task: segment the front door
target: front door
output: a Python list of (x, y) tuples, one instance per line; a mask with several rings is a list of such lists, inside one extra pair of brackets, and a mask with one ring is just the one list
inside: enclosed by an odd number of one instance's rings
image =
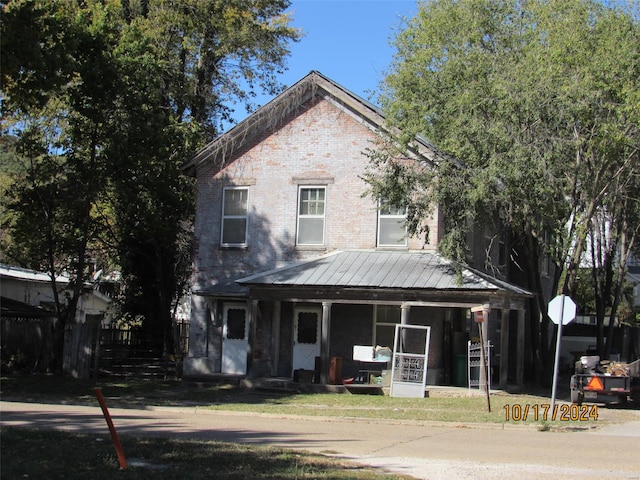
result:
[(322, 310), (318, 308), (308, 307), (296, 307), (294, 310), (294, 331), (293, 354), (293, 370), (302, 369), (311, 370), (315, 370), (315, 358), (320, 355), (320, 330)]
[(247, 366), (249, 322), (249, 311), (247, 306), (243, 304), (225, 304), (223, 310), (222, 360), (221, 372), (227, 374), (238, 374), (242, 375), (246, 374)]

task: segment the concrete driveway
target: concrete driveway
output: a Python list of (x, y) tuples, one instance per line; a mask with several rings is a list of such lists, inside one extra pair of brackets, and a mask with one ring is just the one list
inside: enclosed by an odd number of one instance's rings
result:
[[(126, 436), (154, 435), (277, 446), (338, 456), (421, 479), (492, 479), (507, 478), (534, 479), (640, 479), (640, 411), (628, 411), (631, 420), (622, 425), (571, 432), (541, 432), (532, 427), (516, 424), (496, 425), (449, 425), (436, 423), (358, 420), (346, 421), (342, 419), (220, 412), (194, 408), (156, 408), (145, 409), (110, 409), (115, 426), (126, 448)], [(3, 427), (16, 426), (87, 432), (108, 433), (100, 407), (24, 403), (2, 401), (0, 423)]]

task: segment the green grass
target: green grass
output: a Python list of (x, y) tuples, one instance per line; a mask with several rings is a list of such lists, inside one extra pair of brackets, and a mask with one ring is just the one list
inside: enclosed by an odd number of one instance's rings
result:
[[(411, 478), (384, 474), (372, 469), (331, 457), (257, 446), (160, 438), (120, 437), (130, 466), (126, 469), (120, 470), (114, 447), (109, 437), (11, 428), (0, 430), (0, 456), (2, 479), (38, 478), (74, 480), (131, 479), (259, 479), (344, 479), (369, 480)], [(381, 423), (402, 421), (421, 422), (449, 422), (458, 427), (489, 423), (500, 428), (501, 424), (524, 425), (524, 421), (506, 421), (506, 411), (512, 412), (512, 405), (542, 405), (550, 403), (545, 396), (495, 394), (490, 397), (492, 411), (488, 413), (486, 396), (468, 396), (415, 399), (373, 395), (256, 393), (228, 384), (191, 384), (180, 381), (145, 381), (136, 379), (85, 381), (53, 375), (15, 375), (0, 378), (0, 388), (3, 400), (98, 405), (94, 389), (99, 388), (110, 407), (189, 406), (205, 409), (252, 412), (286, 416), (297, 415), (375, 419)], [(535, 420), (531, 414), (526, 423), (541, 430), (582, 428), (594, 426), (594, 421), (568, 422)], [(624, 419), (629, 411), (605, 408), (597, 424)]]
[[(250, 412), (289, 416), (294, 415), (336, 417), (351, 417), (393, 421), (450, 422), (465, 425), (480, 423), (503, 424), (533, 424), (545, 429), (556, 427), (589, 427), (593, 420), (568, 422), (543, 418), (541, 406), (549, 403), (549, 398), (532, 395), (519, 395), (495, 394), (490, 396), (491, 412), (488, 412), (486, 396), (471, 396), (424, 398), (395, 398), (380, 395), (340, 394), (258, 393), (227, 384), (191, 384), (177, 380), (147, 381), (134, 379), (86, 381), (52, 375), (17, 375), (2, 378), (0, 385), (3, 398), (18, 398), (22, 400), (88, 404), (97, 406), (95, 388), (100, 388), (110, 407), (163, 406), (197, 406), (204, 409)], [(527, 420), (512, 420), (512, 405), (532, 406)], [(540, 405), (538, 419), (533, 414), (533, 405)]]
[(410, 477), (382, 474), (370, 468), (328, 457), (280, 449), (215, 442), (189, 441), (166, 438), (142, 438), (126, 437), (121, 440), (127, 453), (127, 469), (121, 469), (109, 437), (49, 431), (38, 431), (22, 429), (0, 429), (1, 470), (3, 479), (94, 480), (136, 480), (160, 478), (164, 480), (259, 479), (332, 479), (377, 480), (406, 479)]

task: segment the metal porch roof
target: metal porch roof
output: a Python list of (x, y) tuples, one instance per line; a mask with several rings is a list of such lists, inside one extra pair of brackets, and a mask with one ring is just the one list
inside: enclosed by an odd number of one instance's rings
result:
[(360, 288), (467, 291), (502, 291), (530, 297), (531, 293), (521, 288), (466, 267), (462, 267), (462, 283), (458, 277), (455, 264), (434, 253), (420, 251), (404, 252), (382, 251), (339, 251), (326, 256), (273, 270), (236, 280), (237, 284), (254, 286), (327, 287)]

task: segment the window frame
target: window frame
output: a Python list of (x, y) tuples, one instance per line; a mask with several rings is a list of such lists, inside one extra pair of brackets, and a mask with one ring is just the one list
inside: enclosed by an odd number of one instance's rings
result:
[[(326, 238), (326, 224), (327, 202), (327, 185), (299, 185), (298, 190), (296, 212), (296, 246), (324, 246)], [(323, 212), (321, 215), (301, 214), (302, 198), (302, 194), (303, 190), (320, 190), (324, 192), (323, 205)], [(301, 243), (300, 238), (300, 233), (301, 225), (305, 219), (322, 219), (322, 240), (318, 243)]]
[[(220, 245), (225, 248), (242, 247), (248, 246), (249, 218), (250, 190), (248, 186), (223, 186), (221, 219), (220, 230)], [(225, 210), (227, 195), (227, 191), (246, 191), (246, 210), (244, 215), (229, 215), (225, 214)], [(244, 242), (224, 242), (225, 226), (225, 220), (236, 220), (239, 219), (244, 219), (245, 221)]]
[[(398, 209), (400, 208), (383, 199), (378, 199), (377, 218), (376, 247), (381, 248), (407, 248), (409, 239), (408, 237), (407, 224), (407, 206), (404, 207), (404, 215), (392, 214), (382, 214), (388, 204), (390, 208), (394, 208)], [(382, 243), (381, 239), (382, 223), (383, 218), (386, 219), (402, 219), (404, 223), (404, 240), (403, 244), (396, 243), (390, 244)]]
[[(393, 338), (392, 339), (391, 345), (381, 345), (381, 341), (382, 335), (380, 335), (382, 329), (390, 329), (394, 330), (396, 325), (401, 324), (402, 320), (402, 311), (400, 305), (388, 304), (383, 304), (379, 305), (374, 305), (373, 320), (373, 345), (387, 346), (393, 349)], [(397, 318), (389, 318), (392, 316), (397, 316)], [(391, 337), (394, 336), (394, 332), (392, 332)]]

